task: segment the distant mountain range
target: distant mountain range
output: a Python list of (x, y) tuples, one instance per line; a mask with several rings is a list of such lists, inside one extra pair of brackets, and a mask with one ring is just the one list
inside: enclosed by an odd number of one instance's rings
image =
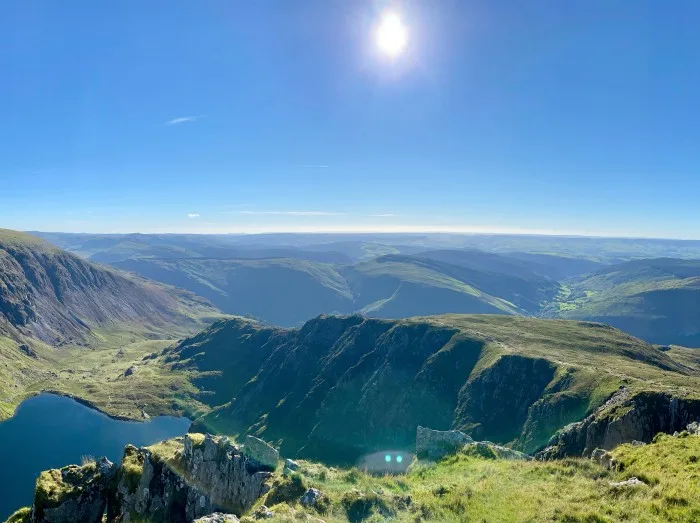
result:
[(321, 313), (360, 313), (375, 317), (394, 318), (447, 313), (486, 313), (583, 319), (606, 322), (654, 343), (700, 345), (700, 299), (697, 292), (700, 263), (690, 257), (700, 257), (700, 241), (660, 240), (498, 235), (180, 235), (98, 235), (38, 233), (50, 241), (79, 254), (150, 279), (188, 290), (206, 298), (226, 313), (250, 316), (281, 326), (296, 326)]
[(529, 315), (537, 313), (542, 303), (555, 297), (560, 288), (556, 282), (541, 274), (541, 265), (489, 253), (452, 251), (433, 251), (417, 255), (386, 255), (349, 265), (334, 265), (296, 259), (227, 260), (199, 258), (179, 259), (132, 259), (114, 263), (115, 267), (137, 273), (141, 276), (184, 288), (205, 297), (225, 312), (240, 315), (251, 315), (270, 323), (285, 326), (293, 326), (319, 314), (361, 312), (369, 316), (394, 318), (454, 312)]

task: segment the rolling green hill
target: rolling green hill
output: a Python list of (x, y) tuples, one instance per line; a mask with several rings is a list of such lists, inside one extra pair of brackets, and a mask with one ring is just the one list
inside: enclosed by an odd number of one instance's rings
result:
[(118, 268), (134, 272), (142, 276), (186, 289), (205, 297), (222, 310), (230, 314), (255, 316), (265, 321), (281, 325), (295, 325), (319, 314), (333, 311), (344, 313), (353, 311), (353, 294), (342, 275), (331, 265), (302, 260), (280, 258), (264, 260), (194, 259), (161, 260), (139, 259), (122, 261), (114, 264)]
[(654, 343), (700, 346), (700, 260), (662, 259), (638, 260), (610, 267), (587, 276), (567, 282), (565, 290), (556, 301), (545, 309), (544, 313), (570, 319), (586, 319), (608, 323)]
[[(306, 323), (302, 328), (289, 330), (263, 327), (251, 321), (236, 319), (221, 322), (154, 357), (157, 364), (188, 375), (202, 392), (200, 398), (215, 410), (196, 421), (198, 429), (229, 434), (251, 433), (280, 444), (285, 453), (334, 461), (351, 461), (364, 454), (386, 448), (411, 449), (417, 424), (438, 429), (459, 428), (477, 438), (507, 443), (531, 453), (544, 447), (557, 430), (592, 413), (624, 385), (628, 410), (632, 410), (639, 393), (661, 398), (680, 396), (684, 398), (677, 408), (678, 418), (667, 419), (668, 430), (690, 420), (685, 418), (700, 415), (700, 370), (684, 354), (691, 349), (660, 350), (618, 330), (598, 324), (497, 315), (446, 315), (390, 321), (359, 317), (320, 317)], [(644, 439), (647, 425), (657, 417), (649, 408), (628, 431)], [(601, 416), (600, 427), (613, 418)]]
[[(114, 263), (117, 268), (131, 271), (148, 278), (184, 288), (205, 297), (225, 312), (238, 315), (250, 315), (278, 325), (293, 326), (322, 313), (350, 313), (359, 311), (370, 316), (393, 318), (445, 313), (476, 313), (535, 314), (541, 305), (560, 291), (557, 283), (536, 273), (528, 264), (517, 260), (511, 263), (503, 256), (487, 255), (491, 261), (476, 259), (486, 253), (459, 253), (459, 258), (448, 256), (448, 262), (440, 258), (441, 250), (426, 255), (387, 255), (350, 265), (337, 265), (287, 258), (256, 260), (188, 259), (133, 259)], [(468, 257), (475, 257), (475, 262), (468, 264)]]

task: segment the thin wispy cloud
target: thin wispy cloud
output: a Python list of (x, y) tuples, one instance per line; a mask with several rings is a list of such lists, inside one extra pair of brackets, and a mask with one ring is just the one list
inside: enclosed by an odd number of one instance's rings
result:
[(271, 215), (294, 216), (341, 216), (346, 215), (346, 213), (322, 211), (261, 211), (240, 210), (236, 211), (225, 211), (220, 214), (259, 215)]
[(184, 123), (193, 122), (205, 117), (205, 115), (198, 115), (196, 116), (190, 116), (180, 117), (174, 118), (166, 122), (165, 125), (175, 125)]
[(365, 216), (372, 217), (382, 217), (386, 218), (391, 217), (395, 217), (399, 215), (392, 213), (384, 213), (380, 214), (369, 214)]
[(191, 219), (198, 218), (200, 217), (200, 214), (196, 213), (191, 213), (187, 214), (187, 217)]

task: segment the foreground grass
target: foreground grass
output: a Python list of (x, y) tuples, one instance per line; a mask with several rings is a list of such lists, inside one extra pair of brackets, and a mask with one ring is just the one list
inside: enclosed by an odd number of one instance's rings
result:
[[(448, 457), (437, 463), (414, 462), (406, 475), (371, 475), (359, 470), (328, 467), (318, 463), (299, 461), (300, 469), (288, 475), (278, 468), (271, 481), (272, 489), (241, 519), (242, 523), (254, 523), (254, 514), (264, 503), (274, 514), (270, 522), (296, 523), (300, 521), (333, 523), (393, 521), (400, 522), (557, 522), (580, 523), (649, 522), (694, 522), (700, 519), (700, 437), (683, 434), (679, 436), (659, 435), (652, 444), (642, 446), (624, 445), (611, 452), (615, 465), (611, 471), (588, 459), (569, 459), (547, 462), (497, 460), (467, 451)], [(177, 456), (182, 450), (182, 437), (148, 447), (152, 453), (159, 456), (179, 473)], [(320, 489), (322, 496), (315, 508), (302, 506), (298, 499), (310, 487)], [(44, 472), (37, 482), (38, 491), (52, 492), (53, 476)], [(25, 521), (29, 509), (21, 509), (9, 521), (13, 523)], [(641, 479), (643, 484), (635, 486), (615, 484), (633, 477)], [(141, 474), (140, 463), (125, 471), (137, 477)]]
[[(276, 513), (272, 521), (301, 521), (319, 518), (327, 522), (368, 521), (390, 520), (404, 522), (524, 522), (547, 521), (576, 522), (687, 522), (700, 520), (700, 437), (661, 436), (654, 444), (637, 447), (624, 445), (613, 452), (619, 470), (609, 471), (587, 459), (569, 459), (551, 462), (521, 462), (494, 460), (462, 454), (450, 457), (437, 464), (414, 463), (406, 476), (372, 476), (357, 470), (334, 469), (303, 461), (300, 473), (279, 481), (267, 499), (260, 500)], [(319, 488), (327, 498), (319, 510), (304, 508), (297, 501), (299, 491), (308, 487)], [(648, 484), (635, 487), (617, 487), (610, 484), (636, 476)], [(272, 505), (269, 500), (284, 488), (293, 495), (287, 501)], [(254, 521), (250, 515), (242, 521)]]

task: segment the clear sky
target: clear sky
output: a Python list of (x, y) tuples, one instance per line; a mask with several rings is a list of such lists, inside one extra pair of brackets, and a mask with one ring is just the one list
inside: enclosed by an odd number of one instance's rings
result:
[[(0, 227), (91, 232), (196, 232), (378, 230), (517, 231), (700, 238), (700, 2), (692, 0), (530, 0), (437, 0), (384, 2), (376, 0), (176, 0), (62, 1), (4, 0), (0, 4)], [(377, 25), (389, 10), (400, 18), (406, 33), (406, 47), (394, 57), (377, 47)]]

